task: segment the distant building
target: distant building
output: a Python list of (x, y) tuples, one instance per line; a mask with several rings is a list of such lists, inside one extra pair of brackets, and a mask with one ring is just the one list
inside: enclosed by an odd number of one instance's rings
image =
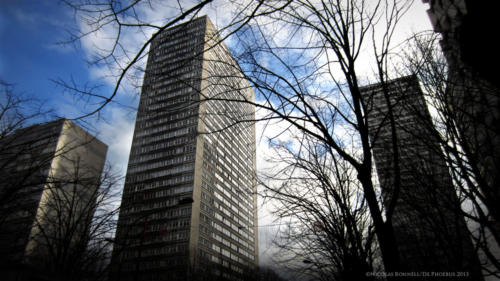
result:
[(257, 218), (255, 166), (255, 126), (250, 121), (254, 119), (254, 108), (243, 101), (253, 101), (254, 93), (228, 49), (222, 42), (210, 20), (205, 16), (171, 28), (156, 34), (150, 49), (135, 129), (124, 190), (112, 262), (112, 280), (243, 280), (246, 275), (254, 273), (258, 264)]
[(469, 272), (469, 280), (481, 280), (479, 263), (460, 209), (460, 205), (440, 147), (440, 143), (435, 130), (416, 76), (408, 76), (380, 84), (371, 85), (361, 89), (366, 111), (372, 148), (384, 202), (384, 207), (386, 214), (396, 198), (392, 221), (403, 270), (410, 272)]
[[(88, 228), (94, 213), (95, 197), (106, 156), (107, 146), (71, 121), (63, 119), (47, 123), (35, 125), (17, 131), (0, 139), (0, 173), (2, 180), (0, 184), (0, 254), (2, 272), (10, 272), (5, 279), (24, 280), (27, 269), (42, 267), (57, 254), (63, 256), (59, 251), (64, 248), (69, 258), (72, 249), (86, 247), (86, 245), (79, 245), (88, 235)], [(39, 276), (40, 280), (45, 280), (43, 276)]]

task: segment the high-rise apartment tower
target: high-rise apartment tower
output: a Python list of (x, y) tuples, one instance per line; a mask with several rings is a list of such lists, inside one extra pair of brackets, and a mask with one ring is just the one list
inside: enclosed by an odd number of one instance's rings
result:
[[(79, 266), (76, 262), (83, 254), (89, 240), (90, 225), (93, 220), (101, 177), (106, 157), (107, 145), (103, 143), (70, 120), (62, 119), (47, 123), (35, 125), (18, 130), (11, 134), (0, 139), (0, 173), (2, 180), (0, 184), (0, 255), (2, 280), (51, 280), (56, 278), (51, 274), (60, 274), (72, 266)], [(67, 262), (68, 268), (52, 268), (55, 264), (60, 265)]]
[[(361, 89), (364, 101), (374, 159), (384, 201), (385, 213), (389, 214), (393, 205), (392, 222), (399, 251), (402, 270), (419, 274), (433, 274), (441, 272), (465, 272), (462, 280), (482, 280), (478, 260), (461, 211), (460, 206), (440, 145), (439, 139), (435, 130), (416, 76), (408, 76), (380, 84), (371, 85)], [(433, 278), (440, 280), (440, 276), (415, 275), (418, 280)]]
[(255, 271), (258, 262), (255, 163), (255, 126), (248, 121), (254, 120), (254, 108), (247, 103), (253, 101), (254, 93), (228, 49), (222, 42), (210, 20), (204, 16), (155, 34), (150, 49), (130, 156), (112, 262), (112, 280), (195, 280), (199, 278), (219, 280), (239, 280)]

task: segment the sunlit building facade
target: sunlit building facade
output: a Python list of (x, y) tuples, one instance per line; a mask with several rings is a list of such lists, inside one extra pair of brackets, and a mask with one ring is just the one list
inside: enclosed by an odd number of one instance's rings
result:
[(0, 161), (2, 181), (0, 185), (0, 255), (2, 276), (3, 280), (51, 280), (53, 272), (59, 270), (49, 267), (56, 259), (69, 261), (80, 253), (80, 246), (85, 248), (88, 242), (90, 227), (94, 214), (100, 180), (106, 159), (107, 145), (70, 120), (60, 119), (49, 123), (39, 124), (18, 130), (12, 134), (4, 137), (0, 141)]
[(150, 49), (138, 112), (121, 207), (112, 262), (112, 280), (225, 280), (242, 280), (257, 269), (258, 257), (255, 163), (255, 126), (251, 122), (254, 118), (254, 108), (248, 103), (254, 99), (253, 91), (238, 66), (207, 17), (201, 17), (155, 34)]

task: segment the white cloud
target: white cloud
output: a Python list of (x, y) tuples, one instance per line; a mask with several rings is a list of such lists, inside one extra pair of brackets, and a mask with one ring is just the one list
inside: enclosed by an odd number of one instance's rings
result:
[[(256, 123), (257, 155), (257, 172), (261, 180), (265, 180), (267, 184), (273, 185), (276, 184), (265, 179), (265, 175), (278, 171), (286, 166), (286, 164), (269, 160), (278, 159), (276, 151), (269, 142), (271, 140), (274, 142), (290, 142), (293, 138), (299, 134), (297, 129), (289, 126), (286, 121), (278, 120), (272, 120), (270, 121), (260, 121)], [(274, 245), (274, 241), (279, 238), (280, 233), (289, 222), (289, 218), (280, 219), (273, 214), (273, 210), (279, 209), (279, 202), (267, 199), (265, 201), (262, 195), (265, 191), (264, 186), (258, 186), (258, 204), (259, 246), (259, 262), (261, 266), (273, 268), (278, 270), (282, 266), (277, 263), (276, 264), (280, 249)], [(256, 120), (263, 120), (269, 113), (261, 109), (256, 109)], [(298, 144), (294, 142), (290, 144), (296, 148)]]
[[(268, 266), (273, 264), (272, 258), (275, 254), (277, 250), (273, 245), (273, 241), (276, 237), (276, 229), (273, 225), (280, 222), (271, 214), (272, 202), (264, 201), (261, 195), (263, 191), (263, 187), (259, 186), (258, 189), (258, 221), (259, 229), (258, 233), (259, 237), (259, 263), (263, 266)], [(272, 132), (276, 133), (278, 130), (282, 129), (277, 122), (271, 122), (261, 121), (256, 123), (257, 155), (257, 171), (259, 175), (267, 171), (273, 170), (277, 168), (266, 159), (273, 156), (273, 151), (267, 140), (271, 133)], [(256, 110), (256, 119), (258, 120), (263, 118), (268, 113), (261, 110)]]
[(116, 107), (111, 107), (107, 109), (108, 113), (107, 122), (99, 122), (97, 126), (98, 138), (108, 145), (108, 149), (107, 160), (116, 170), (120, 171), (122, 175), (125, 175), (127, 167), (129, 155), (131, 147), (133, 134), (135, 125), (135, 114), (131, 114), (129, 110)]

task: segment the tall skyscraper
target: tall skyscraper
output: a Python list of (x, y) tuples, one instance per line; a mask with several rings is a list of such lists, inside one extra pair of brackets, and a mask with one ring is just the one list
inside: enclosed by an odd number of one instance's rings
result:
[(409, 272), (468, 272), (469, 276), (463, 276), (464, 280), (481, 280), (479, 263), (460, 209), (460, 205), (440, 147), (440, 143), (435, 130), (416, 76), (408, 76), (381, 84), (372, 85), (362, 88), (362, 92), (370, 134), (370, 138), (378, 176), (384, 201), (385, 213), (389, 212), (390, 205), (395, 203), (392, 220), (403, 269)]
[(89, 228), (94, 215), (96, 198), (107, 150), (107, 146), (70, 120), (61, 119), (48, 123), (35, 125), (22, 129), (0, 139), (0, 173), (2, 180), (0, 184), (0, 254), (3, 280), (33, 280), (34, 276), (29, 275), (43, 268), (36, 277), (47, 281), (52, 278), (50, 265), (56, 259), (71, 259), (87, 246)]
[(258, 263), (255, 163), (255, 127), (250, 121), (254, 119), (254, 108), (243, 101), (253, 101), (254, 93), (226, 46), (221, 42), (216, 30), (208, 18), (204, 16), (166, 30), (155, 35), (150, 49), (137, 117), (118, 226), (112, 262), (112, 280), (194, 280), (198, 278), (220, 280), (239, 280), (254, 271)]

